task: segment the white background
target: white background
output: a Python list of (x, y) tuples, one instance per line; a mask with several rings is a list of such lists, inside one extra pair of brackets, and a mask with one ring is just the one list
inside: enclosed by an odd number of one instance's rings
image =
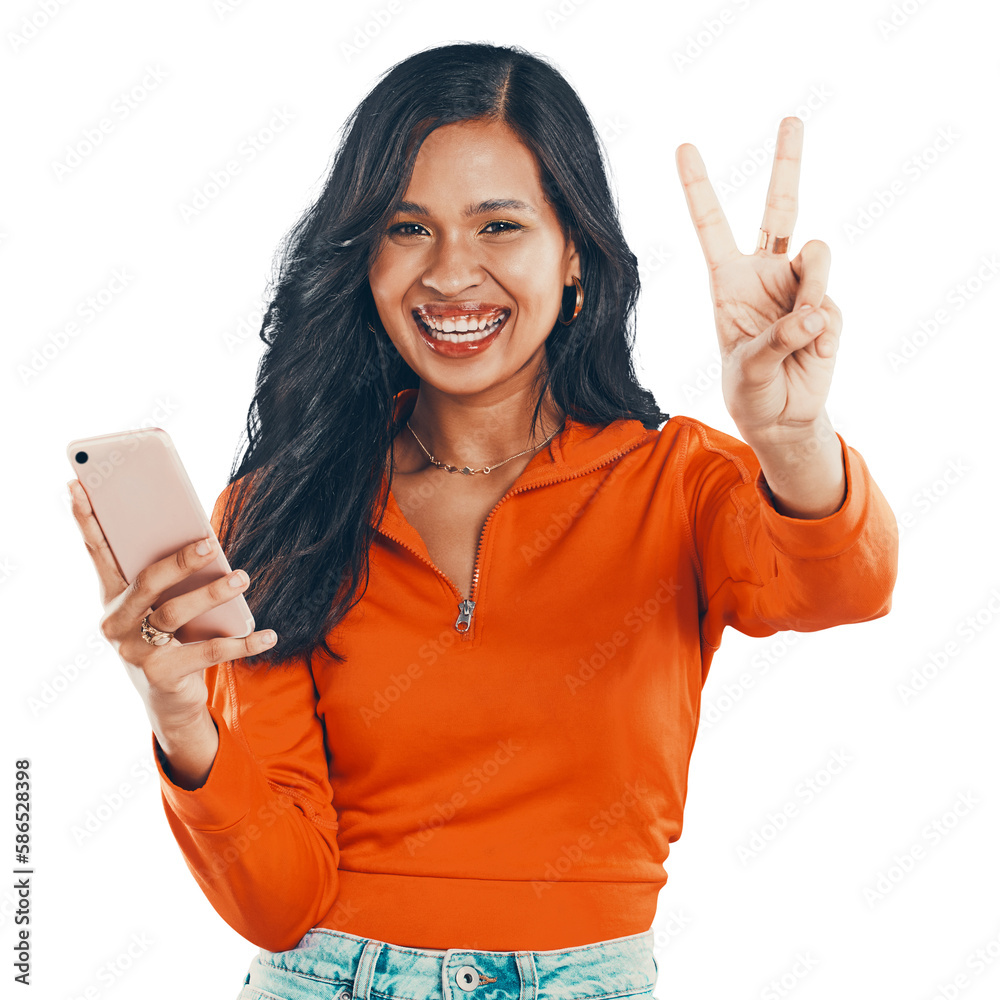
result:
[[(67, 504), (69, 439), (151, 424), (168, 429), (208, 510), (226, 482), (253, 389), (261, 302), (276, 245), (318, 188), (346, 117), (387, 67), (419, 49), (453, 40), (513, 42), (551, 58), (578, 90), (605, 140), (626, 236), (645, 270), (636, 345), (643, 378), (663, 408), (735, 433), (721, 396), (707, 274), (675, 170), (674, 149), (687, 140), (699, 147), (742, 251), (755, 249), (778, 121), (791, 113), (806, 121), (795, 252), (811, 237), (828, 242), (833, 259), (829, 290), (846, 318), (828, 410), (837, 429), (863, 456), (901, 524), (899, 575), (889, 616), (870, 623), (755, 640), (728, 629), (705, 688), (682, 839), (672, 848), (657, 918), (658, 998), (909, 997), (997, 997), (1000, 986), (998, 707), (997, 361), (997, 11), (990, 3), (763, 0), (652, 5), (634, 0), (484, 4), (399, 0), (383, 25), (372, 17), (386, 2), (49, 2), (6, 4), (0, 23), (5, 113), (0, 253), (4, 282), (2, 591), (6, 682), (0, 770), (28, 756), (33, 774), (32, 986), (36, 997), (236, 997), (254, 949), (216, 916), (186, 868), (162, 812), (146, 717), (116, 655), (100, 636), (97, 581)], [(233, 158), (242, 168), (200, 214), (185, 221), (180, 210)], [(0, 893), (3, 980), (10, 982), (14, 895), (5, 876)], [(56, 171), (103, 117), (114, 127), (73, 169)], [(88, 323), (81, 313), (119, 271), (129, 279)], [(13, 867), (12, 806), (3, 811), (0, 865)], [(791, 805), (796, 814), (774, 838), (767, 818)], [(756, 857), (740, 859), (755, 832), (771, 837)], [(899, 691), (916, 673), (929, 682), (906, 702)], [(938, 670), (927, 659), (951, 642), (956, 653)], [(140, 98), (125, 118), (113, 111), (133, 88)], [(243, 142), (259, 134), (263, 148), (249, 161)], [(276, 132), (262, 131), (280, 110), (291, 120)], [(850, 759), (837, 775), (825, 769), (835, 753)], [(923, 848), (907, 874), (893, 865)], [(821, 791), (807, 802), (802, 783), (811, 777)], [(934, 337), (924, 331), (938, 309), (943, 319)]]

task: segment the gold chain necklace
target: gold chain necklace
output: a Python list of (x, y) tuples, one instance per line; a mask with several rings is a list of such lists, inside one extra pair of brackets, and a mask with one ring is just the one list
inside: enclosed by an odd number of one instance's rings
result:
[(489, 474), (493, 470), (514, 459), (542, 447), (550, 442), (562, 428), (557, 428), (550, 437), (540, 444), (494, 464), (486, 466), (481, 469), (473, 469), (467, 466), (461, 468), (438, 461), (428, 450), (407, 421), (406, 425), (432, 464), (445, 469), (450, 472), (466, 475), (473, 475), (479, 473)]

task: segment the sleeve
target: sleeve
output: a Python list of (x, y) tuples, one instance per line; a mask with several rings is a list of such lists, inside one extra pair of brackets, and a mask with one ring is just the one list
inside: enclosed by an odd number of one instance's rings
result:
[[(333, 908), (338, 890), (338, 826), (330, 781), (323, 723), (316, 711), (317, 695), (313, 674), (303, 659), (280, 664), (248, 666), (242, 659), (205, 668), (209, 711), (219, 731), (219, 749), (204, 785), (191, 791), (178, 786), (165, 774), (155, 733), (152, 740), (166, 818), (188, 866), (212, 906), (231, 927), (255, 945), (274, 952), (291, 948)], [(225, 490), (215, 505), (211, 521), (216, 531)]]
[(783, 516), (775, 509), (760, 466), (749, 444), (692, 419), (683, 448), (681, 484), (690, 544), (698, 575), (702, 641), (711, 651), (717, 650), (726, 624), (750, 636), (767, 636), (781, 630), (810, 631), (882, 617), (888, 613), (897, 572), (898, 531), (894, 515), (861, 456), (838, 434), (847, 482), (846, 498), (837, 512), (816, 520)]

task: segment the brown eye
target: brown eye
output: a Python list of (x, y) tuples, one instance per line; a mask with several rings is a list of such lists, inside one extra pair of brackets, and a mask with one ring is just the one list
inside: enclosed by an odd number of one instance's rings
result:
[(495, 234), (517, 231), (524, 228), (518, 224), (506, 221), (498, 220), (487, 225), (484, 229), (488, 229), (493, 226), (502, 226), (509, 227), (511, 228), (495, 231)]
[(422, 229), (424, 228), (418, 224), (410, 223), (405, 223), (392, 226), (389, 230), (389, 234), (396, 234), (406, 236), (417, 235), (411, 232), (406, 232), (403, 230)]

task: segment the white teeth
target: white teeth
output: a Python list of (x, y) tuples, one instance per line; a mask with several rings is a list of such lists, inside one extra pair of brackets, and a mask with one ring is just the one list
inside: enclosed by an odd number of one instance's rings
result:
[(442, 340), (454, 343), (464, 343), (481, 340), (495, 332), (504, 321), (507, 314), (502, 314), (491, 322), (486, 318), (478, 319), (474, 317), (461, 317), (456, 320), (449, 318), (441, 319), (437, 317), (421, 316), (423, 328), (432, 334), (433, 339)]

